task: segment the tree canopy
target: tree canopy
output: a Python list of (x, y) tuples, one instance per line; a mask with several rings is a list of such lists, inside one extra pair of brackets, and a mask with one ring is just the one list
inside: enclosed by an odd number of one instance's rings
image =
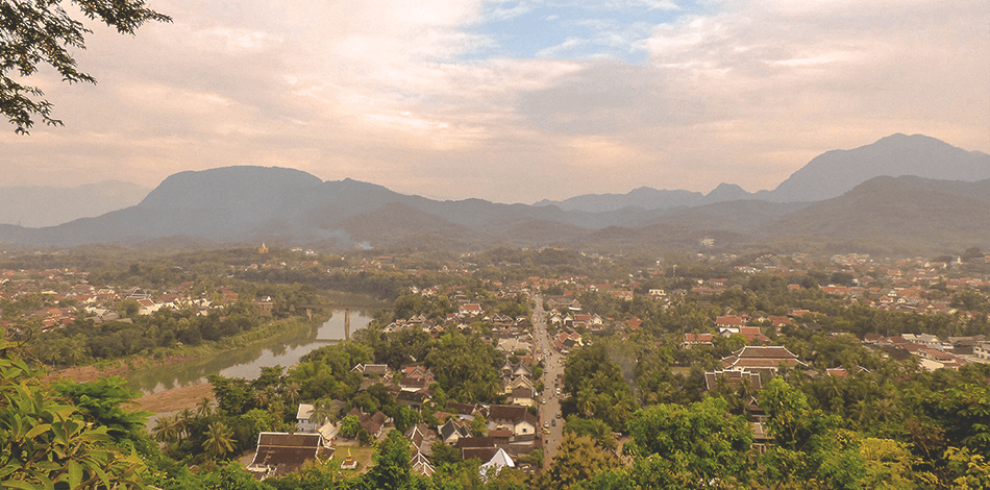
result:
[(170, 22), (170, 17), (150, 9), (143, 0), (72, 0), (68, 2), (61, 0), (6, 0), (0, 3), (0, 112), (15, 126), (18, 133), (26, 133), (38, 116), (47, 125), (62, 125), (61, 121), (51, 116), (52, 105), (37, 86), (23, 84), (25, 78), (35, 74), (41, 65), (50, 65), (68, 83), (83, 82), (96, 83), (94, 77), (78, 68), (70, 49), (85, 49), (85, 35), (93, 32), (78, 18), (74, 18), (62, 5), (69, 3), (78, 10), (81, 17), (102, 22), (124, 34), (133, 34), (137, 28), (149, 21)]

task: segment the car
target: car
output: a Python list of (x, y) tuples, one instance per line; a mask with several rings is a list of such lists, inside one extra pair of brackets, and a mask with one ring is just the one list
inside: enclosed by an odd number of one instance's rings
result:
[(556, 418), (560, 419), (561, 417), (562, 419), (562, 415), (560, 411), (559, 410), (556, 414)]
[(554, 428), (556, 425), (556, 419), (551, 419), (551, 424)]
[(544, 428), (549, 428), (549, 422), (545, 421), (544, 424)]
[(550, 435), (549, 434), (551, 433), (549, 429), (548, 428), (544, 428), (544, 434)]

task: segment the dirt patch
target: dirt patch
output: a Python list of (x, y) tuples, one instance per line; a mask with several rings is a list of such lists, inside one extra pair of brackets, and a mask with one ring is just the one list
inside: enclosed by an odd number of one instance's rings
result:
[(160, 392), (144, 396), (135, 400), (136, 408), (155, 413), (179, 411), (185, 409), (194, 409), (204, 396), (214, 401), (214, 395), (212, 389), (212, 385), (208, 383), (204, 383)]
[(61, 380), (69, 380), (77, 382), (95, 382), (99, 377), (123, 376), (131, 372), (142, 369), (149, 369), (157, 367), (173, 365), (195, 360), (196, 356), (184, 355), (174, 355), (161, 360), (152, 360), (139, 358), (122, 361), (117, 361), (106, 367), (99, 369), (93, 366), (73, 367), (51, 372), (45, 377), (45, 381), (49, 382)]

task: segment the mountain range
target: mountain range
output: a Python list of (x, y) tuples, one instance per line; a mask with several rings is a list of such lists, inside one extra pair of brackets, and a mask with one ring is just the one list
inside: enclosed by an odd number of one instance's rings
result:
[(58, 225), (83, 217), (95, 217), (109, 212), (138, 204), (152, 190), (132, 183), (119, 181), (106, 181), (67, 188), (44, 186), (0, 187), (0, 223), (11, 223), (33, 228)]
[[(401, 245), (476, 249), (498, 245), (602, 248), (650, 246), (712, 248), (725, 251), (759, 247), (878, 251), (916, 253), (920, 250), (948, 251), (990, 244), (990, 155), (962, 150), (925, 136), (895, 135), (855, 150), (828, 152), (816, 158), (774, 190), (751, 194), (736, 186), (723, 184), (707, 195), (682, 191), (658, 191), (642, 187), (625, 195), (581, 196), (557, 203), (502, 204), (476, 199), (441, 201), (396, 193), (382, 186), (350, 180), (324, 181), (310, 174), (287, 168), (231, 167), (176, 173), (165, 180), (138, 204), (98, 216), (40, 229), (0, 224), (0, 242), (31, 246), (71, 246), (90, 243), (109, 243), (129, 245), (216, 246), (239, 244), (268, 244), (336, 248)], [(821, 197), (812, 201), (792, 196)]]
[(553, 205), (565, 210), (577, 210), (589, 212), (613, 211), (627, 207), (642, 207), (646, 209), (669, 209), (684, 206), (689, 207), (738, 200), (763, 200), (773, 202), (814, 202), (838, 197), (862, 183), (875, 177), (886, 176), (913, 176), (942, 180), (976, 181), (990, 178), (990, 155), (976, 151), (967, 151), (928, 136), (895, 134), (868, 145), (850, 150), (833, 150), (816, 157), (772, 190), (766, 190), (750, 193), (736, 185), (723, 183), (707, 194), (682, 190), (658, 190), (647, 187), (638, 188), (626, 194), (595, 194), (578, 196), (561, 201), (542, 200), (533, 205), (540, 206)]

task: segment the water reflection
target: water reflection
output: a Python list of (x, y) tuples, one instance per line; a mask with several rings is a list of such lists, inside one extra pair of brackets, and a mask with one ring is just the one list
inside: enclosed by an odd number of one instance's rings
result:
[[(344, 327), (345, 315), (344, 310), (334, 310), (331, 318), (322, 324), (309, 328), (302, 328), (293, 336), (272, 341), (267, 345), (256, 345), (223, 351), (207, 359), (198, 359), (171, 367), (167, 366), (133, 372), (126, 376), (130, 389), (148, 393), (152, 393), (204, 382), (207, 375), (217, 373), (228, 377), (257, 378), (260, 374), (262, 367), (279, 365), (285, 367), (293, 366), (304, 355), (320, 347), (344, 338)], [(350, 314), (351, 333), (367, 326), (370, 321), (374, 310), (359, 310), (351, 309)]]

